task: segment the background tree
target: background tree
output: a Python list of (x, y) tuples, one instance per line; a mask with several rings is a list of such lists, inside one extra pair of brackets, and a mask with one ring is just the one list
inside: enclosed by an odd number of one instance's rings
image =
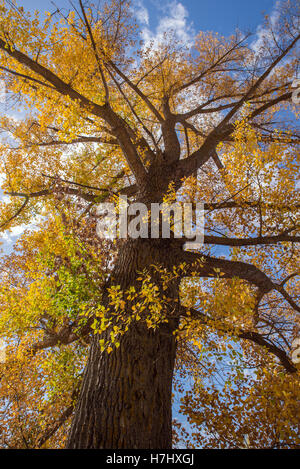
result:
[[(12, 254), (2, 258), (1, 310), (0, 331), (6, 345), (6, 360), (1, 365), (1, 439), (3, 447), (133, 448), (170, 448), (172, 444), (172, 382), (182, 398), (182, 409), (194, 429), (192, 434), (175, 423), (174, 443), (183, 438), (187, 446), (228, 447), (299, 447), (299, 379), (293, 346), (299, 333), (299, 316), (297, 276), (299, 194), (296, 190), (299, 136), (295, 127), (292, 81), (296, 77), (299, 18), (296, 5), (286, 4), (276, 24), (266, 19), (265, 36), (257, 51), (249, 46), (249, 37), (238, 32), (227, 39), (213, 33), (199, 33), (192, 48), (187, 49), (169, 35), (158, 45), (139, 45), (137, 28), (129, 1), (118, 0), (96, 6), (80, 2), (69, 11), (58, 8), (44, 20), (9, 1), (1, 4), (0, 43), (2, 71), (13, 107), (22, 109), (17, 118), (2, 117), (1, 168), (6, 199), (1, 203), (1, 230), (21, 224), (35, 223), (35, 229), (24, 232)], [(185, 239), (148, 239), (102, 240), (96, 237), (97, 203), (115, 200), (120, 193), (129, 196), (129, 200), (146, 203), (180, 200), (205, 203), (205, 242), (199, 251), (184, 249)], [(189, 376), (191, 387), (183, 386)]]

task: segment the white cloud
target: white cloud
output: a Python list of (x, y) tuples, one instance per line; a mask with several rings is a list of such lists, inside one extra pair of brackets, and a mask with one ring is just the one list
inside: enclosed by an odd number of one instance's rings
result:
[(148, 11), (144, 5), (143, 6), (142, 0), (136, 0), (134, 4), (134, 12), (136, 17), (140, 24), (144, 25), (148, 25), (149, 23), (149, 15)]
[(20, 236), (27, 228), (30, 228), (30, 225), (26, 225), (23, 224), (13, 227), (9, 230), (7, 230), (1, 234), (0, 240), (3, 242), (10, 244), (15, 242), (16, 241), (16, 237)]
[[(272, 38), (271, 30), (264, 25), (259, 25), (256, 30), (256, 36), (255, 40), (251, 44), (251, 48), (256, 54), (260, 53), (264, 45), (265, 41)], [(275, 4), (269, 16), (269, 22), (272, 29), (276, 29), (276, 24), (277, 26), (280, 16), (280, 9), (281, 1), (279, 0)]]
[(149, 47), (150, 45), (154, 48), (165, 41), (165, 33), (173, 33), (175, 38), (183, 45), (190, 47), (192, 44), (195, 33), (191, 24), (188, 20), (188, 12), (184, 5), (176, 0), (174, 0), (158, 7), (158, 13), (161, 13), (157, 25), (153, 31), (149, 26), (149, 15), (148, 11), (143, 4), (141, 0), (139, 0), (137, 4), (137, 9), (135, 13), (142, 26), (141, 34), (145, 44), (145, 47)]
[(21, 224), (13, 227), (0, 233), (0, 244), (2, 248), (6, 253), (10, 251), (12, 247), (19, 237), (19, 236), (23, 234), (25, 230), (36, 230), (40, 228), (40, 225), (43, 220), (43, 215), (36, 215), (30, 223), (26, 224)]

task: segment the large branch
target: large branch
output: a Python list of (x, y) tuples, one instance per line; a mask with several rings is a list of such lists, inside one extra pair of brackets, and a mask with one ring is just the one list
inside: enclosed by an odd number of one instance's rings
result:
[(281, 242), (300, 242), (300, 236), (291, 236), (283, 234), (278, 235), (270, 236), (262, 236), (250, 238), (233, 238), (216, 236), (212, 236), (206, 235), (204, 238), (204, 244), (209, 244), (229, 246), (243, 246), (264, 245), (275, 244)]
[(168, 98), (164, 97), (163, 103), (163, 107), (164, 117), (167, 119), (161, 124), (161, 128), (164, 144), (165, 152), (165, 156), (169, 162), (175, 161), (179, 160), (180, 156), (180, 145), (175, 126), (176, 126), (176, 122), (172, 115), (170, 110)]
[(290, 204), (276, 205), (276, 203), (273, 204), (260, 201), (244, 201), (240, 202), (236, 201), (225, 201), (221, 202), (204, 203), (204, 209), (210, 211), (225, 209), (233, 209), (250, 208), (255, 209), (260, 208), (276, 210), (287, 210), (287, 211), (300, 208), (300, 204), (296, 203), (297, 204)]
[[(270, 65), (242, 97), (211, 132), (207, 137), (202, 146), (189, 157), (181, 161), (179, 161), (176, 170), (176, 174), (180, 178), (187, 177), (191, 175), (214, 155), (218, 143), (231, 135), (235, 127), (230, 121), (247, 101), (249, 100), (254, 93), (271, 73), (279, 62), (283, 59), (294, 46), (300, 38), (300, 33), (282, 52)], [(292, 93), (285, 93), (285, 94), (272, 100), (271, 100), (251, 113), (249, 117), (253, 118), (266, 110), (270, 107), (288, 98)], [(186, 122), (185, 119), (179, 118), (180, 123)]]
[(117, 65), (110, 60), (109, 62), (108, 60), (108, 65), (116, 72), (133, 91), (141, 98), (160, 123), (163, 123), (164, 119), (147, 96), (143, 93), (139, 87), (131, 81), (129, 77), (128, 77), (121, 71)]
[(258, 287), (259, 291), (264, 294), (274, 290), (280, 293), (295, 311), (300, 312), (300, 308), (294, 301), (285, 289), (281, 283), (279, 284), (273, 281), (267, 275), (254, 265), (240, 261), (236, 261), (212, 257), (207, 255), (183, 251), (180, 257), (178, 255), (178, 264), (183, 262), (186, 264), (186, 268), (184, 272), (184, 276), (195, 276), (213, 278), (222, 278), (227, 279), (238, 278)]
[(252, 119), (268, 109), (273, 106), (283, 101), (288, 101), (292, 96), (292, 92), (288, 92), (275, 98), (266, 102), (265, 104), (259, 107), (251, 113), (248, 117), (248, 119)]
[(97, 63), (100, 74), (105, 92), (105, 101), (108, 105), (109, 101), (109, 91), (104, 73), (102, 67), (100, 58), (98, 54), (97, 48), (92, 31), (91, 26), (86, 15), (85, 10), (85, 9), (81, 0), (79, 0), (80, 5), (84, 20), (85, 24), (87, 28), (88, 32), (92, 45), (92, 46)]
[(28, 348), (27, 352), (34, 355), (39, 351), (62, 344), (67, 345), (86, 337), (90, 333), (91, 329), (91, 321), (88, 321), (87, 324), (78, 329), (78, 325), (74, 325), (64, 326), (58, 331), (54, 333), (47, 333), (43, 339), (35, 343)]
[(185, 83), (180, 85), (174, 92), (179, 92), (197, 83), (208, 74), (212, 72), (214, 73), (220, 71), (217, 67), (218, 67), (224, 63), (226, 64), (228, 61), (227, 57), (233, 52), (237, 49), (240, 48), (241, 44), (249, 37), (249, 34), (248, 34), (238, 41), (230, 48), (224, 53), (211, 65), (206, 69), (201, 72), (190, 80)]
[[(174, 118), (179, 122), (190, 118), (199, 114), (205, 114), (217, 112), (230, 108), (232, 108), (239, 103), (239, 100), (224, 104), (220, 104), (214, 107), (206, 107), (215, 102), (241, 97), (239, 98), (243, 97), (243, 92), (238, 94), (226, 94), (218, 96), (215, 96), (202, 103), (195, 108), (185, 113), (181, 113), (173, 114)], [(255, 104), (259, 98), (265, 97), (266, 95), (270, 95), (275, 92), (286, 90), (291, 84), (291, 82), (287, 82), (287, 83), (281, 86), (277, 86), (251, 96), (248, 102)], [(275, 98), (279, 102), (283, 100), (287, 100), (293, 94), (290, 92)], [(268, 100), (267, 103), (271, 102), (273, 100)], [(275, 101), (272, 105), (277, 103)]]
[(228, 331), (229, 334), (242, 339), (250, 341), (260, 346), (265, 348), (272, 354), (278, 358), (282, 366), (290, 373), (296, 373), (297, 369), (285, 351), (280, 348), (257, 332), (249, 330), (249, 331), (238, 328), (232, 328), (226, 324), (222, 324), (218, 321), (213, 318), (209, 317), (204, 313), (193, 308), (188, 308), (180, 305), (180, 311), (181, 315), (193, 318), (199, 320), (200, 322), (209, 326), (213, 325), (215, 323), (218, 330), (222, 330), (224, 332)]
[(80, 137), (72, 139), (71, 141), (57, 140), (54, 139), (47, 142), (29, 142), (24, 145), (25, 146), (13, 148), (12, 149), (16, 150), (25, 149), (37, 146), (40, 147), (54, 146), (65, 145), (69, 145), (83, 143), (103, 143), (109, 145), (118, 145), (118, 143), (116, 139), (110, 139), (108, 138), (106, 139), (102, 137), (84, 136), (80, 136)]
[[(95, 204), (104, 201), (108, 195), (116, 193), (126, 195), (130, 197), (134, 195), (137, 192), (138, 188), (135, 184), (125, 187), (115, 192), (109, 187), (105, 188), (90, 186), (70, 181), (47, 175), (42, 175), (45, 177), (66, 183), (70, 185), (78, 186), (81, 189), (77, 189), (69, 186), (59, 188), (59, 191), (67, 195), (74, 195), (84, 200)], [(19, 216), (26, 207), (31, 199), (37, 198), (53, 194), (56, 192), (54, 188), (50, 187), (42, 190), (30, 193), (17, 192), (17, 191), (6, 192), (3, 194), (13, 197), (25, 198), (24, 202), (16, 212), (16, 213), (0, 225), (0, 229), (9, 225), (9, 223)], [(83, 189), (91, 189), (94, 191), (99, 191), (103, 194), (100, 196), (93, 193), (80, 190)], [(113, 178), (112, 184), (118, 180), (123, 175), (123, 171)]]
[(236, 104), (233, 108), (224, 118), (218, 125), (213, 132), (218, 133), (220, 129), (224, 127), (238, 111), (242, 106), (243, 104), (247, 102), (252, 95), (259, 87), (270, 74), (278, 64), (288, 53), (294, 46), (300, 38), (300, 33), (282, 52), (270, 65), (265, 71), (255, 82), (239, 101)]
[(258, 287), (262, 291), (266, 293), (274, 289), (274, 284), (269, 277), (254, 265), (239, 261), (235, 261), (213, 257), (207, 255), (189, 252), (183, 252), (180, 262), (186, 262), (187, 267), (184, 273), (185, 276), (192, 276), (193, 274), (200, 277), (208, 277), (215, 278), (219, 277), (229, 279), (237, 277), (250, 283)]
[(124, 122), (122, 118), (115, 113), (107, 103), (103, 105), (98, 104), (92, 101), (77, 91), (61, 79), (54, 73), (50, 70), (32, 59), (21, 51), (7, 46), (7, 42), (0, 38), (0, 48), (5, 53), (9, 55), (18, 62), (26, 67), (51, 84), (59, 94), (69, 97), (79, 103), (80, 107), (85, 109), (97, 117), (99, 117), (111, 126), (114, 134), (118, 140), (121, 148), (126, 158), (131, 170), (135, 176), (138, 184), (144, 183), (147, 174), (144, 166), (138, 154), (134, 145), (131, 140), (127, 130), (128, 125)]
[(47, 427), (43, 434), (39, 436), (36, 442), (36, 444), (37, 448), (41, 448), (59, 429), (71, 416), (74, 410), (75, 406), (75, 402), (72, 402), (72, 403), (60, 416), (56, 421), (49, 425)]
[[(5, 195), (8, 195), (12, 197), (16, 197), (25, 198), (27, 202), (32, 199), (48, 195), (55, 193), (54, 189), (44, 189), (40, 191), (30, 193), (14, 192), (15, 191), (9, 192), (5, 192)], [(97, 195), (80, 191), (80, 190), (69, 187), (63, 188), (59, 190), (67, 195), (74, 195), (80, 197), (85, 200), (89, 202), (97, 202)], [(102, 190), (108, 193), (109, 191), (107, 188)], [(18, 211), (18, 215), (21, 213)], [(15, 214), (14, 219), (16, 215)]]
[(0, 229), (1, 229), (9, 225), (9, 223), (19, 216), (26, 207), (29, 201), (29, 197), (25, 194), (23, 196), (25, 200), (24, 201), (23, 203), (11, 217), (7, 220), (0, 224)]
[(206, 140), (202, 146), (188, 157), (176, 163), (175, 169), (174, 169), (177, 181), (181, 181), (182, 182), (183, 178), (191, 176), (193, 174), (207, 162), (210, 158), (214, 158), (215, 156), (217, 144), (219, 143), (219, 140), (213, 136), (207, 136)]

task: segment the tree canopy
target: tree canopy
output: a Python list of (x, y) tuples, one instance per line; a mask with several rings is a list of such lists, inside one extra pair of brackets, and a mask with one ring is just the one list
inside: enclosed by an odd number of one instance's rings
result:
[[(251, 35), (237, 31), (228, 38), (213, 32), (199, 32), (189, 47), (168, 33), (159, 44), (141, 44), (133, 8), (128, 0), (114, 0), (95, 4), (79, 1), (68, 10), (59, 7), (45, 16), (28, 12), (9, 0), (0, 5), (0, 71), (7, 88), (7, 102), (14, 114), (1, 116), (0, 167), (4, 196), (0, 206), (0, 224), (2, 233), (21, 224), (29, 227), (19, 238), (12, 253), (1, 256), (0, 335), (5, 344), (5, 359), (0, 364), (0, 447), (5, 448), (64, 448), (78, 398), (84, 394), (83, 373), (91, 343), (96, 340), (103, 354), (116, 357), (135, 324), (143, 324), (154, 333), (176, 319), (172, 332), (177, 344), (173, 390), (188, 425), (173, 421), (173, 442), (187, 447), (228, 448), (299, 448), (299, 361), (297, 357), (299, 330), (299, 191), (297, 185), (300, 139), (296, 120), (300, 111), (292, 97), (298, 62), (299, 10), (291, 1), (281, 6), (281, 14), (275, 24), (266, 17), (265, 34), (258, 50), (251, 47)], [(140, 253), (135, 268), (123, 284), (116, 280), (121, 256), (125, 271), (128, 240), (99, 239), (96, 234), (98, 203), (117, 200), (119, 194), (127, 195), (129, 201), (154, 202), (171, 201), (204, 202), (205, 230), (202, 249), (184, 250), (184, 239), (135, 240)]]

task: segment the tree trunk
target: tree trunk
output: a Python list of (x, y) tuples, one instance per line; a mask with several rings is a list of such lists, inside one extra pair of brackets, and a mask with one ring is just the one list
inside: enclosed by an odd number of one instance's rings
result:
[[(67, 447), (71, 448), (120, 449), (139, 449), (143, 448), (168, 449), (172, 444), (172, 381), (176, 350), (176, 340), (173, 333), (178, 323), (176, 317), (154, 329), (150, 329), (141, 321), (134, 323), (119, 341), (121, 345), (109, 354), (105, 351), (101, 352), (98, 334), (93, 338), (83, 380), (81, 392), (72, 424)], [(155, 261), (158, 250), (145, 252), (145, 243), (142, 248), (136, 242), (122, 250), (114, 273), (113, 283), (124, 287), (135, 283), (136, 272), (151, 259)]]
[(141, 325), (137, 325), (124, 336), (120, 347), (109, 354), (105, 351), (101, 353), (99, 346), (99, 337), (95, 337), (92, 344), (83, 382), (82, 391), (73, 422), (68, 443), (68, 448), (106, 448), (110, 449), (125, 448), (133, 449), (144, 448), (154, 448), (161, 449), (171, 448), (172, 435), (171, 418), (171, 399), (173, 370), (175, 357), (175, 341), (169, 326), (163, 326), (155, 332)]

